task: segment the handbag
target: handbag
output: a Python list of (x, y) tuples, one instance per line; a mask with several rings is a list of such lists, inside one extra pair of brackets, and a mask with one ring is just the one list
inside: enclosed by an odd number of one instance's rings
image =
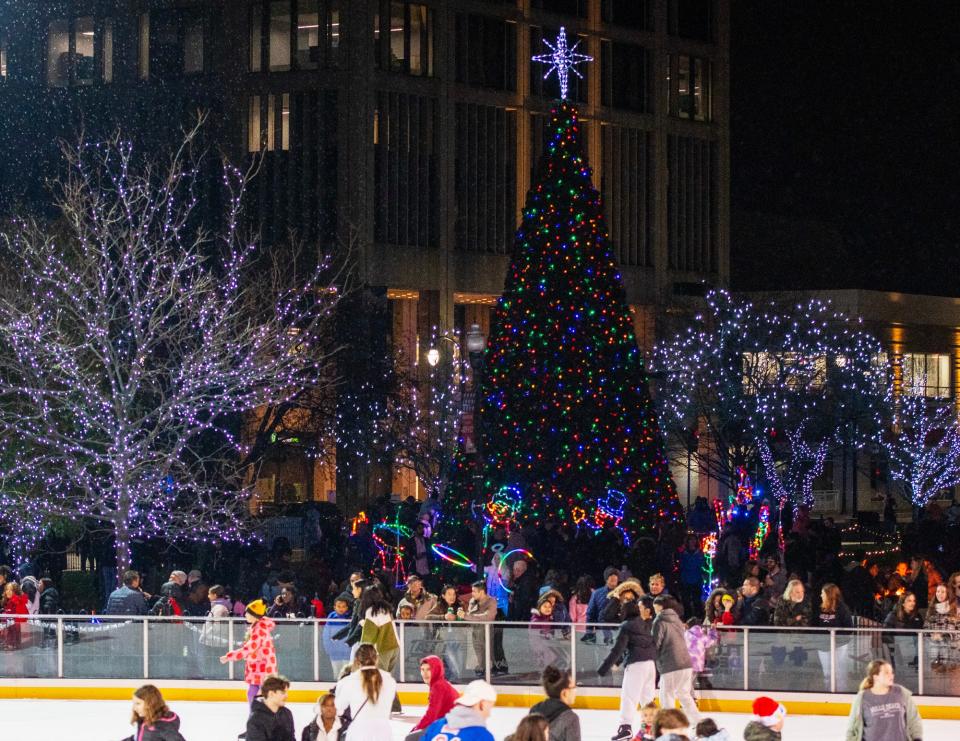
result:
[[(350, 707), (348, 706), (340, 717), (341, 726), (338, 730), (337, 741), (345, 741), (347, 732), (354, 719), (351, 715)], [(363, 708), (367, 703), (369, 698), (366, 698), (358, 709), (357, 716), (361, 712)]]

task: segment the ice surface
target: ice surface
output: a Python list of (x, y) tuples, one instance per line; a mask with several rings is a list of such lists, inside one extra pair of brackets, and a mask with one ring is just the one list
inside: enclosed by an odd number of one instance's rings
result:
[[(129, 725), (130, 703), (121, 701), (0, 700), (4, 738), (28, 738), (46, 741), (69, 738), (73, 741), (119, 741), (132, 733)], [(246, 713), (243, 703), (201, 702), (176, 702), (171, 706), (182, 718), (182, 733), (187, 741), (234, 741), (243, 728)], [(783, 737), (788, 741), (839, 741), (843, 739), (846, 717), (789, 716)], [(578, 710), (584, 741), (607, 741), (617, 728), (618, 720), (616, 711), (598, 710)], [(494, 711), (489, 727), (498, 741), (512, 731), (526, 710), (519, 708), (499, 708)], [(924, 721), (924, 741), (954, 741), (959, 737), (960, 721)], [(711, 717), (728, 730), (733, 739), (742, 739), (742, 730), (750, 718), (746, 715), (711, 713)], [(424, 708), (408, 707), (404, 716), (393, 721), (393, 739), (402, 740), (419, 718)], [(300, 730), (311, 720), (312, 705), (291, 703), (299, 739)]]

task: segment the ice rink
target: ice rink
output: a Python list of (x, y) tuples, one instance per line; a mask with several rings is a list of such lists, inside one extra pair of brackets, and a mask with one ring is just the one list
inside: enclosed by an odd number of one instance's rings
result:
[[(67, 739), (74, 741), (119, 741), (132, 733), (129, 723), (130, 703), (122, 701), (0, 700), (0, 715), (5, 739), (26, 738), (48, 741)], [(183, 722), (181, 729), (187, 741), (234, 741), (243, 728), (246, 714), (241, 703), (194, 702), (171, 703)], [(846, 717), (803, 716), (789, 716), (783, 738), (788, 740), (843, 741)], [(616, 729), (618, 721), (616, 711), (578, 710), (584, 741), (607, 741)], [(499, 708), (494, 711), (489, 727), (498, 741), (512, 731), (526, 710), (519, 708)], [(924, 741), (955, 741), (960, 735), (960, 721), (929, 721), (924, 721)], [(713, 713), (709, 715), (729, 731), (733, 739), (742, 739), (742, 730), (750, 718), (745, 715)], [(404, 716), (395, 720), (393, 739), (402, 740), (422, 714), (422, 708), (407, 707)], [(290, 703), (296, 722), (298, 740), (301, 728), (311, 720), (311, 705)]]

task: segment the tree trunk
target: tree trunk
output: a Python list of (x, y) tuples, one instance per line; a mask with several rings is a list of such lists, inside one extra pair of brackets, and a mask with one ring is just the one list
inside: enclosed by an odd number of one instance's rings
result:
[(126, 520), (115, 522), (115, 556), (117, 575), (117, 586), (122, 585), (123, 573), (131, 569), (130, 535)]

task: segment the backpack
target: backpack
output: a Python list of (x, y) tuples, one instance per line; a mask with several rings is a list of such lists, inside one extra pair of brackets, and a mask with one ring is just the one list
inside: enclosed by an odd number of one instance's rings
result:
[(175, 598), (166, 596), (160, 598), (151, 610), (151, 615), (158, 616), (183, 616), (183, 611)]

